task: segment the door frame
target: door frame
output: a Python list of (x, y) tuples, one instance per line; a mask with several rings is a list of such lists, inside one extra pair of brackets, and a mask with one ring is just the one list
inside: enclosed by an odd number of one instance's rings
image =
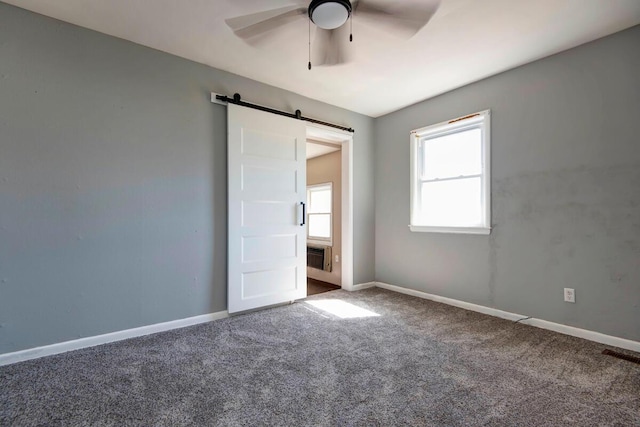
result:
[(348, 291), (354, 291), (353, 258), (353, 133), (317, 124), (307, 124), (307, 139), (327, 142), (341, 146), (341, 201), (342, 205), (341, 220), (341, 237), (342, 241), (341, 248), (341, 288)]
[[(354, 276), (354, 267), (353, 244), (354, 240), (353, 213), (353, 158), (354, 154), (353, 143), (353, 133), (315, 123), (307, 123), (307, 138), (316, 139), (341, 145), (341, 164), (342, 194), (341, 198), (342, 206), (342, 213), (341, 217), (342, 223), (341, 231), (342, 235), (342, 261), (341, 282), (342, 289), (349, 291), (355, 291)], [(227, 106), (227, 102), (217, 99), (218, 94), (211, 91), (211, 102), (220, 105)]]

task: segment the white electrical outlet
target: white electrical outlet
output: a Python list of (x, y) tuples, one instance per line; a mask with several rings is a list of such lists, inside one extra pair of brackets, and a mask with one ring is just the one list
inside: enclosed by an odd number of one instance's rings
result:
[(339, 255), (335, 255), (335, 262), (337, 263), (341, 262), (339, 260)]
[(575, 303), (575, 290), (572, 288), (564, 288), (564, 301), (566, 302)]

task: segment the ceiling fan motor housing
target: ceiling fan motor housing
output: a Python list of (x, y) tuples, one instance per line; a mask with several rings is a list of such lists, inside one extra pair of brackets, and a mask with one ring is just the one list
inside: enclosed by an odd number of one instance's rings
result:
[(343, 25), (351, 15), (352, 7), (349, 0), (313, 0), (310, 4), (308, 10), (309, 17), (314, 24), (321, 28), (329, 30), (337, 28)]

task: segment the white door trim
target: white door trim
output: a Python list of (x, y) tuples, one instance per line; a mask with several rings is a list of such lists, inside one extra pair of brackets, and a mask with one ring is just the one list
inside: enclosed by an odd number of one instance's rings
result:
[(354, 291), (353, 258), (353, 134), (348, 132), (326, 126), (315, 124), (307, 124), (307, 139), (341, 145), (341, 178), (342, 184), (341, 189), (342, 207), (341, 224), (342, 251), (341, 265), (341, 285), (343, 290)]

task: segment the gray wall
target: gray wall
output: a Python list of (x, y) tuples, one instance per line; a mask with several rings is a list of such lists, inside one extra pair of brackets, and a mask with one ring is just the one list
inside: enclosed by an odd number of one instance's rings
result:
[[(461, 88), (375, 120), (376, 146), (376, 279), (383, 282), (635, 340), (640, 340), (640, 26)], [(414, 233), (409, 232), (409, 130), (488, 108), (492, 109), (492, 140), (493, 230), (490, 236)], [(563, 287), (576, 288), (577, 304), (563, 303)]]
[(354, 127), (355, 284), (374, 280), (373, 119), (182, 59), (0, 3), (0, 353), (13, 351), (165, 321), (226, 310), (226, 108), (209, 102), (209, 92), (241, 93), (245, 99), (289, 111), (300, 108), (305, 115)]

